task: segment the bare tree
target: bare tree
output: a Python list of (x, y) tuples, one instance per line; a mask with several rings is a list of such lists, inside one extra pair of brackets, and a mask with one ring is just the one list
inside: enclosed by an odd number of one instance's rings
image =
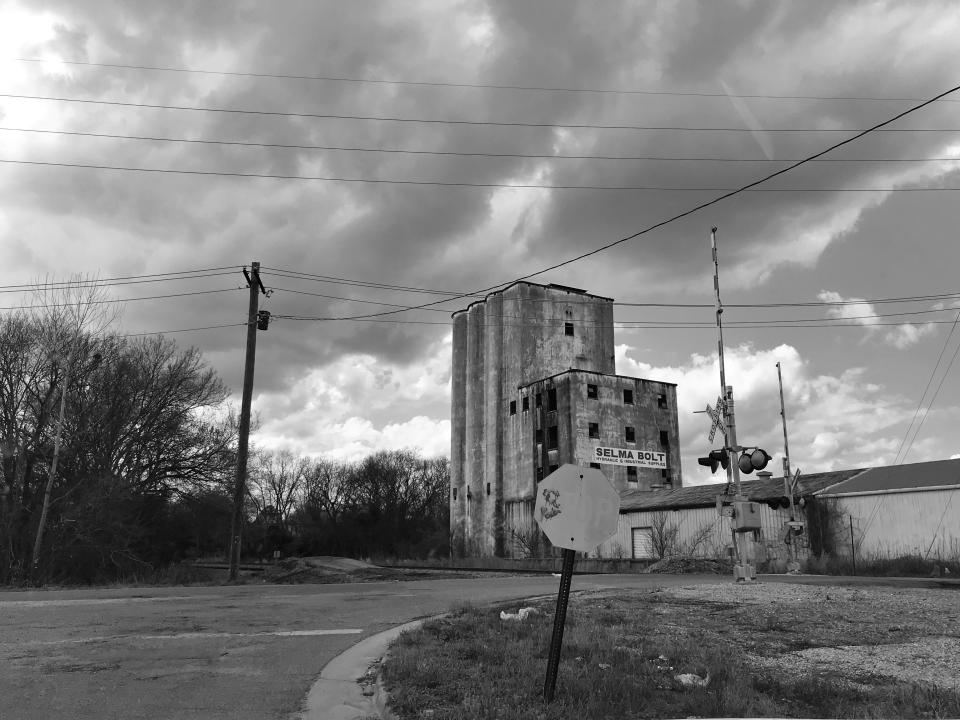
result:
[(259, 512), (264, 512), (268, 506), (275, 509), (282, 527), (286, 527), (290, 515), (299, 500), (304, 488), (309, 469), (309, 458), (295, 456), (289, 449), (280, 451), (255, 451), (253, 467), (251, 468), (249, 492)]
[[(60, 390), (59, 409), (54, 436), (54, 446), (32, 553), (32, 572), (36, 578), (40, 560), (40, 552), (48, 516), (52, 491), (57, 474), (67, 402), (67, 395), (72, 376), (78, 366), (86, 363), (92, 346), (87, 340), (103, 333), (116, 317), (116, 308), (108, 305), (104, 290), (96, 279), (76, 276), (63, 283), (47, 282), (37, 285), (32, 309), (37, 310), (40, 320), (41, 342), (49, 358), (53, 371), (51, 375), (51, 395), (55, 381), (59, 380)], [(91, 354), (95, 361), (98, 357), (95, 351)]]
[(676, 554), (679, 528), (676, 524), (671, 524), (669, 512), (659, 511), (651, 515), (651, 541), (652, 549), (658, 560)]

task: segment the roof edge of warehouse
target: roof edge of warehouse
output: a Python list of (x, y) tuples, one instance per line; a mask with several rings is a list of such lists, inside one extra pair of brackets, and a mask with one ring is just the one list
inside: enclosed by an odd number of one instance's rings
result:
[(514, 286), (523, 284), (548, 289), (552, 289), (574, 294), (582, 295), (605, 301), (614, 302), (613, 298), (598, 295), (591, 293), (584, 289), (574, 287), (555, 283), (547, 283), (547, 284), (532, 282), (528, 280), (516, 280), (497, 290), (487, 293), (482, 299), (471, 302), (467, 307), (452, 312), (451, 317), (467, 311), (475, 305), (485, 303), (490, 297), (504, 292)]
[[(669, 490), (651, 493), (646, 491), (630, 490), (621, 495), (620, 513), (679, 509), (715, 506), (717, 496), (726, 494), (727, 482), (717, 482), (698, 485), (685, 486)], [(817, 495), (820, 491), (830, 488), (867, 472), (870, 468), (859, 468), (801, 475), (796, 495), (800, 497), (809, 497)], [(741, 481), (742, 494), (752, 501), (764, 502), (784, 495), (783, 477), (768, 477)], [(730, 484), (731, 492), (734, 487)]]
[(664, 385), (676, 387), (678, 384), (669, 382), (613, 373), (605, 373), (598, 371), (589, 370), (577, 368), (571, 368), (546, 377), (537, 379), (525, 384), (516, 386), (519, 391), (532, 385), (556, 378), (571, 373), (582, 373), (605, 377), (609, 377), (620, 378), (630, 380), (641, 380), (647, 382), (653, 382)]

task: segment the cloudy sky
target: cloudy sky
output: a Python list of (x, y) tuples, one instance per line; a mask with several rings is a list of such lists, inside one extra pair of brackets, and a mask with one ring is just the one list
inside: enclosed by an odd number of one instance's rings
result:
[(572, 285), (617, 299), (617, 372), (678, 383), (684, 484), (711, 479), (695, 459), (709, 448), (704, 406), (719, 394), (709, 228), (718, 226), (728, 382), (735, 388), (739, 440), (773, 453), (778, 471), (783, 450), (776, 363), (781, 362), (793, 465), (805, 472), (947, 458), (960, 454), (960, 367), (950, 367), (959, 347), (960, 91), (773, 180), (542, 275), (544, 269), (645, 230), (857, 134), (960, 84), (960, 7), (955, 2), (677, 1), (440, 0), (173, 0), (155, 3), (112, 0), (0, 0), (0, 242), (7, 286), (75, 273), (156, 281), (111, 286), (111, 297), (124, 300), (123, 333), (160, 332), (199, 348), (237, 394), (241, 386), (247, 298), (241, 267), (258, 260), (271, 295), (261, 303), (276, 319), (258, 338), (255, 397), (259, 446), (353, 459), (376, 449), (412, 446), (434, 455), (449, 451), (450, 312), (469, 303), (462, 295), (521, 278)]

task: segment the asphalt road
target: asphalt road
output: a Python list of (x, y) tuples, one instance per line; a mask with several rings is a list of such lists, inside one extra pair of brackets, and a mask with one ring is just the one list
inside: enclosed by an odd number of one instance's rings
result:
[[(548, 576), (503, 577), (329, 585), (277, 585), (0, 592), (0, 720), (204, 719), (285, 719), (296, 713), (325, 663), (360, 639), (409, 620), (444, 612), (458, 601), (485, 602), (556, 593), (559, 579)], [(575, 576), (573, 590), (684, 584), (718, 577), (608, 576)]]
[[(410, 620), (443, 612), (459, 601), (479, 603), (557, 593), (558, 578), (548, 575), (327, 585), (275, 585), (0, 592), (0, 720), (204, 719), (288, 719), (297, 712), (325, 663), (364, 637)], [(572, 589), (637, 588), (731, 580), (719, 576), (594, 575), (574, 577)], [(822, 579), (836, 583), (844, 578)]]

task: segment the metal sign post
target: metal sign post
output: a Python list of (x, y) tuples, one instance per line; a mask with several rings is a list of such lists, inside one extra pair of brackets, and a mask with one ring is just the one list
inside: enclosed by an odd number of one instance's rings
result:
[(563, 548), (563, 562), (544, 688), (544, 700), (548, 703), (553, 700), (557, 678), (565, 623), (576, 551), (589, 552), (614, 535), (618, 524), (620, 497), (600, 470), (565, 463), (538, 484), (533, 516), (543, 532), (555, 547)]
[(557, 599), (552, 638), (548, 658), (547, 670), (543, 693), (544, 700), (548, 703), (553, 701), (554, 697), (567, 610), (575, 558), (575, 551), (571, 549), (564, 549), (560, 586)]

